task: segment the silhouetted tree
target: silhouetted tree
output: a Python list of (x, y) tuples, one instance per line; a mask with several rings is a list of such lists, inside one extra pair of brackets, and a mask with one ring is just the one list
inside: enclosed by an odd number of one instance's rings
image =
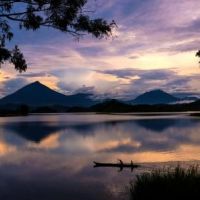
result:
[(9, 50), (6, 45), (6, 42), (11, 40), (13, 37), (13, 33), (11, 29), (11, 21), (14, 21), (18, 23), (20, 29), (24, 28), (27, 30), (36, 30), (42, 27), (49, 27), (57, 29), (63, 32), (71, 34), (75, 37), (79, 38), (85, 34), (91, 34), (97, 38), (101, 38), (105, 36), (110, 36), (113, 26), (115, 26), (115, 22), (113, 21), (109, 23), (101, 18), (93, 19), (88, 15), (89, 11), (85, 10), (84, 8), (88, 0), (0, 0), (0, 65), (8, 61), (14, 64), (16, 70), (20, 72), (25, 71), (27, 67), (27, 65), (23, 55), (17, 46), (12, 50)]
[(23, 115), (27, 115), (29, 112), (29, 106), (25, 105), (20, 105), (19, 110), (19, 114)]
[[(200, 58), (200, 49), (196, 54), (196, 56)], [(199, 62), (200, 64), (200, 61)]]

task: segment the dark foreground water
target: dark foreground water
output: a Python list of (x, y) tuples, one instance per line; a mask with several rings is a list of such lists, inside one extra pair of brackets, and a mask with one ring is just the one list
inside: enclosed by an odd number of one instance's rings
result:
[[(0, 118), (0, 199), (5, 200), (101, 200), (109, 199), (110, 200), (127, 198), (125, 194), (125, 188), (131, 179), (134, 179), (135, 174), (157, 167), (177, 164), (177, 161), (185, 161), (185, 165), (196, 163), (200, 160), (200, 118), (190, 117), (185, 114), (177, 115), (150, 116), (106, 115), (72, 115), (43, 115), (23, 117)], [(131, 173), (128, 168), (119, 173), (116, 169), (93, 169), (93, 161), (106, 162), (115, 162), (119, 158), (126, 162), (132, 161), (142, 163), (142, 167)]]

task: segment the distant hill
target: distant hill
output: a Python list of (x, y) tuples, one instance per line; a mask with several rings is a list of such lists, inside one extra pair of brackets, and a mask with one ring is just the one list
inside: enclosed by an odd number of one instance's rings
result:
[(181, 101), (190, 102), (194, 102), (199, 100), (199, 98), (197, 97), (190, 96), (192, 97), (189, 96), (187, 97), (185, 97), (181, 99)]
[(93, 105), (98, 102), (96, 102), (90, 98), (92, 94), (78, 94), (66, 96), (66, 95), (59, 93), (51, 89), (37, 81), (37, 82), (32, 83), (20, 89), (12, 94), (0, 99), (0, 105), (11, 104), (25, 104), (31, 106), (36, 106), (36, 107), (40, 106), (57, 105), (61, 105), (70, 107), (77, 106), (88, 107)]
[(90, 111), (97, 112), (130, 112), (132, 109), (132, 105), (126, 104), (117, 100), (113, 99), (112, 100), (108, 100), (90, 107)]
[(176, 102), (180, 100), (179, 98), (174, 97), (174, 96), (167, 93), (161, 90), (153, 90), (151, 91), (150, 91), (138, 96), (138, 97), (133, 100), (128, 103), (130, 103), (134, 105), (144, 104), (148, 105), (163, 104), (167, 104)]

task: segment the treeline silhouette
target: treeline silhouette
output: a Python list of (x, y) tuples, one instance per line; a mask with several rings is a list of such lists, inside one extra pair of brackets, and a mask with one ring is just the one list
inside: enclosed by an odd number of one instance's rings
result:
[(29, 113), (72, 113), (85, 112), (106, 113), (121, 113), (142, 112), (175, 112), (196, 111), (200, 111), (200, 100), (192, 103), (178, 104), (174, 104), (146, 105), (132, 105), (116, 100), (112, 99), (114, 100), (108, 100), (90, 107), (70, 107), (58, 105), (53, 105), (37, 107), (33, 107), (26, 105), (10, 105), (12, 104), (1, 106), (0, 109), (0, 116), (24, 115), (26, 115)]
[(114, 100), (105, 101), (101, 103), (95, 105), (88, 108), (77, 107), (68, 109), (68, 112), (85, 112), (112, 113), (124, 113), (137, 112), (175, 112), (194, 111), (200, 111), (200, 101), (192, 102), (194, 103), (176, 104), (171, 104), (149, 105), (133, 105), (127, 104), (123, 102), (118, 101), (113, 99)]
[(0, 116), (25, 116), (29, 114), (30, 110), (29, 106), (25, 105), (17, 105), (19, 106), (11, 105), (7, 105), (3, 107), (0, 107)]

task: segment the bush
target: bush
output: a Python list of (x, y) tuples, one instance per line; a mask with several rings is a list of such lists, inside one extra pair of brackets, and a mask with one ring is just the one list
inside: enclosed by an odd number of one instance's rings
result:
[(145, 200), (149, 199), (158, 200), (162, 200), (169, 199), (167, 200), (175, 199), (179, 200), (180, 199), (200, 199), (200, 173), (197, 166), (190, 167), (189, 169), (184, 169), (179, 166), (174, 169), (175, 170), (170, 169), (166, 170), (155, 170), (150, 173), (145, 173), (136, 177), (136, 181), (130, 183), (130, 200)]

